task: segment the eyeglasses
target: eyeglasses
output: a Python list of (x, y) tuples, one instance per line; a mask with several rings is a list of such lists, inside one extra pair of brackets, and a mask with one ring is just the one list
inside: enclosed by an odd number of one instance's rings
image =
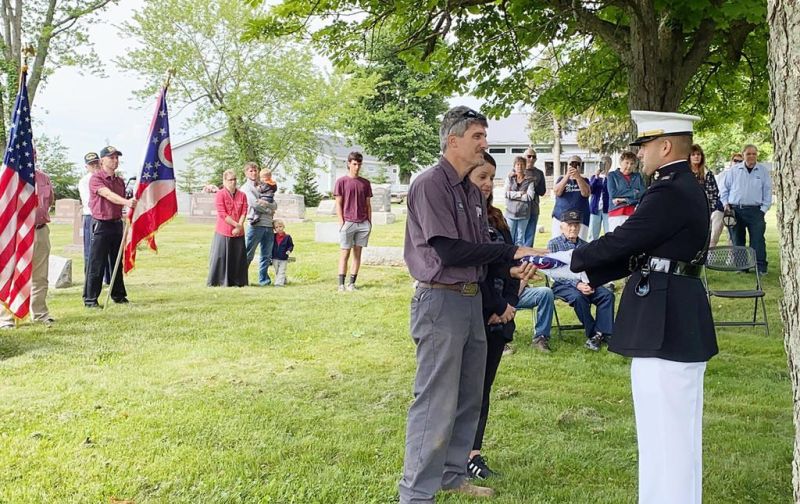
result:
[(527, 158), (530, 159), (536, 159), (536, 156), (534, 155), (527, 155)]
[(737, 158), (736, 158), (732, 160), (735, 163), (739, 163), (743, 161), (743, 159)]

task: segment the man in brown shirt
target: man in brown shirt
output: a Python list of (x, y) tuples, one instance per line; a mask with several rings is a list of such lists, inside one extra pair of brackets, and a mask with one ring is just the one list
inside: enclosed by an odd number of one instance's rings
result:
[[(126, 206), (132, 209), (136, 207), (136, 198), (125, 199), (125, 181), (115, 174), (122, 153), (112, 146), (107, 146), (100, 151), (101, 169), (91, 176), (89, 184), (90, 192), (89, 204), (92, 215), (92, 235), (90, 261), (83, 292), (84, 305), (88, 308), (100, 307), (98, 300), (102, 287), (102, 279), (105, 263), (115, 264), (122, 240), (123, 234), (122, 209)], [(115, 303), (128, 303), (122, 272), (118, 272), (111, 286), (111, 297)]]
[[(411, 334), (416, 346), (417, 369), (414, 387), (415, 400), (408, 413), (403, 476), (399, 484), (400, 504), (432, 503), (436, 492), (441, 489), (477, 496), (490, 496), (494, 491), (467, 483), (466, 465), (475, 435), (480, 411), (486, 358), (486, 340), (478, 282), (485, 277), (485, 265), (492, 262), (510, 262), (523, 256), (542, 252), (529, 248), (489, 243), (485, 199), (466, 176), (471, 169), (484, 163), (487, 121), (484, 116), (466, 107), (454, 107), (445, 114), (440, 130), (443, 155), (438, 164), (421, 174), (413, 183), (409, 192), (404, 257), (411, 274), (418, 282), (411, 304)], [(514, 274), (522, 276), (531, 274), (531, 265), (512, 268)]]

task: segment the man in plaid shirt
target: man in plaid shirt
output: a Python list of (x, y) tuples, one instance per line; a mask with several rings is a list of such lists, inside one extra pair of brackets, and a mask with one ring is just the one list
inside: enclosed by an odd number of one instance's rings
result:
[[(567, 302), (574, 309), (577, 316), (584, 327), (587, 340), (585, 344), (586, 348), (593, 351), (599, 351), (603, 342), (607, 342), (613, 331), (613, 327), (615, 296), (613, 292), (603, 286), (593, 289), (589, 284), (576, 280), (556, 280), (553, 285), (552, 289), (555, 296)], [(548, 248), (550, 252), (566, 251), (573, 250), (587, 243), (578, 236), (582, 219), (581, 212), (574, 210), (568, 210), (561, 215), (561, 235), (548, 241)], [(596, 306), (596, 318), (592, 317), (591, 308), (592, 303)]]

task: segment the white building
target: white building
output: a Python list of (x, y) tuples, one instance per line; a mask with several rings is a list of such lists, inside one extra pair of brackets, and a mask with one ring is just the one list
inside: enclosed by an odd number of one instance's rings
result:
[[(537, 151), (536, 167), (544, 171), (547, 178), (548, 186), (553, 183), (554, 166), (551, 144), (540, 144), (532, 145), (529, 136), (528, 113), (512, 113), (508, 117), (498, 120), (489, 119), (488, 135), (489, 153), (494, 157), (498, 164), (496, 178), (503, 180), (513, 168), (513, 161), (516, 156), (525, 156), (526, 149), (531, 146)], [(593, 174), (599, 163), (601, 155), (597, 153), (593, 153), (579, 147), (577, 141), (577, 132), (564, 132), (562, 139), (560, 161), (562, 174), (566, 171), (568, 158), (573, 155), (579, 155), (584, 162), (583, 173), (589, 175)]]

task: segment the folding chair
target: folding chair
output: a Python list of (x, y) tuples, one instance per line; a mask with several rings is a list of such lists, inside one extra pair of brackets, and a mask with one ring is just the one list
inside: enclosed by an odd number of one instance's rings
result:
[[(756, 266), (756, 255), (753, 248), (744, 246), (719, 246), (709, 248), (704, 273), (704, 283), (710, 303), (712, 297), (735, 299), (754, 299), (754, 308), (752, 321), (719, 321), (715, 319), (715, 326), (765, 326), (766, 336), (769, 336), (769, 330), (765, 303), (764, 299), (765, 293), (762, 288), (760, 275)], [(746, 271), (750, 269), (755, 270), (755, 288), (743, 290), (716, 290), (709, 287), (707, 270), (726, 272), (733, 272)], [(763, 322), (757, 320), (759, 301), (762, 309)]]
[[(557, 302), (554, 305), (554, 317), (556, 324), (557, 332), (559, 336), (562, 336), (562, 331), (574, 331), (579, 330), (583, 331), (585, 327), (581, 324), (568, 324), (562, 325), (559, 318), (558, 311)], [(550, 279), (547, 275), (544, 275), (545, 279), (545, 285), (549, 288), (551, 288), (551, 284)], [(563, 297), (555, 296), (555, 300), (556, 302), (560, 301), (565, 304), (569, 305)], [(572, 309), (571, 305), (569, 309)]]

